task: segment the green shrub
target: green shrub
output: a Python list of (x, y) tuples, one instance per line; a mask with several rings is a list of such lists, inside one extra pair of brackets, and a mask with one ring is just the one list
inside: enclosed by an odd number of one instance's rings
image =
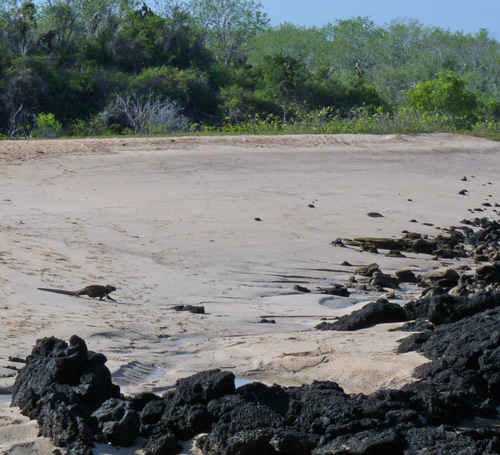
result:
[(118, 135), (118, 134), (122, 133), (122, 127), (119, 125), (111, 125), (109, 126), (102, 120), (100, 115), (96, 115), (87, 120), (77, 119), (66, 130), (66, 135), (73, 137), (102, 136)]
[(32, 137), (39, 138), (53, 138), (59, 136), (62, 131), (62, 124), (56, 120), (55, 116), (51, 113), (47, 114), (39, 113), (35, 118), (35, 127), (32, 133)]
[(434, 112), (432, 113), (440, 112), (454, 115), (458, 118), (471, 119), (476, 119), (479, 104), (477, 95), (467, 89), (465, 81), (461, 79), (452, 71), (440, 73), (438, 79), (420, 83), (413, 89), (407, 91), (408, 106), (419, 111)]

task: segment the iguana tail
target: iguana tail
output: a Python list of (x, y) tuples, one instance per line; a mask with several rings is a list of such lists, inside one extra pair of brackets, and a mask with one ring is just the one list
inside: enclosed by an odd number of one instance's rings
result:
[(51, 292), (61, 294), (74, 296), (78, 294), (77, 293), (73, 291), (60, 290), (56, 289), (42, 288), (36, 288), (39, 290)]

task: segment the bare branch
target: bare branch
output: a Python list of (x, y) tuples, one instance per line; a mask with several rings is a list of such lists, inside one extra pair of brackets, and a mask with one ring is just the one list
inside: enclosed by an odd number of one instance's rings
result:
[(177, 131), (185, 131), (189, 128), (188, 119), (181, 114), (182, 110), (178, 104), (155, 94), (151, 93), (146, 97), (141, 97), (136, 93), (125, 97), (118, 93), (115, 97), (113, 108), (103, 116), (107, 118), (119, 115), (124, 116), (128, 124), (136, 134), (153, 133), (167, 133)]

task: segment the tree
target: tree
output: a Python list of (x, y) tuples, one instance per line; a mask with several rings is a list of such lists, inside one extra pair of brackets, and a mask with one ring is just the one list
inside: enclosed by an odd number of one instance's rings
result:
[(4, 49), (12, 55), (20, 56), (24, 59), (31, 53), (36, 46), (38, 37), (37, 14), (37, 9), (35, 4), (31, 2), (19, 2), (15, 0), (7, 2), (2, 2), (0, 10), (0, 30)]
[(190, 0), (189, 7), (195, 20), (203, 31), (206, 44), (214, 53), (217, 60), (228, 66), (235, 64), (238, 60), (245, 60), (241, 55), (241, 46), (251, 38), (268, 26), (269, 20), (266, 13), (261, 11), (262, 5), (252, 0)]
[(265, 57), (278, 54), (291, 57), (297, 60), (303, 61), (309, 71), (314, 71), (322, 67), (330, 67), (330, 62), (329, 55), (331, 46), (327, 37), (327, 32), (325, 28), (307, 27), (303, 27), (288, 23), (284, 23), (276, 27), (267, 29), (257, 34), (247, 45), (248, 51), (248, 63), (252, 65), (257, 65)]
[(106, 46), (116, 64), (125, 69), (137, 73), (145, 68), (157, 66), (175, 66), (179, 68), (186, 68), (193, 67), (205, 69), (211, 64), (211, 56), (203, 46), (203, 41), (200, 30), (191, 22), (188, 14), (180, 8), (175, 8), (172, 12), (172, 16), (162, 17), (144, 4), (141, 8), (127, 13), (121, 22), (121, 26), (115, 36), (110, 39)]
[(383, 34), (382, 29), (376, 25), (366, 17), (359, 17), (346, 20), (339, 20), (334, 24), (329, 24), (326, 28), (327, 32), (327, 37), (331, 44), (329, 49), (331, 66), (348, 80), (355, 71), (356, 65), (367, 77), (371, 77), (377, 66), (377, 61), (374, 57), (378, 43)]

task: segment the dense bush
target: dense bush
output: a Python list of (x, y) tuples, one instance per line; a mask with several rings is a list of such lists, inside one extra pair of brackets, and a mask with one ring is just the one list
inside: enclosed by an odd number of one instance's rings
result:
[[(130, 0), (79, 1), (75, 0), (52, 0), (45, 3), (11, 1), (0, 3), (0, 134), (11, 138), (68, 135), (80, 136), (131, 133), (165, 133), (173, 131), (272, 132), (402, 132), (467, 130), (480, 133), (498, 133), (500, 117), (500, 44), (483, 30), (473, 36), (425, 26), (416, 21), (395, 21), (381, 27), (363, 17), (337, 21), (321, 28), (284, 24), (272, 28), (260, 4), (252, 0), (160, 0), (148, 4)], [(142, 107), (159, 100), (165, 104), (141, 127), (127, 116), (134, 101)], [(117, 93), (129, 106), (117, 112)]]
[(479, 105), (477, 96), (472, 92), (467, 89), (465, 81), (461, 79), (452, 71), (448, 71), (440, 74), (438, 79), (423, 82), (407, 92), (408, 105), (420, 111), (437, 112), (443, 112), (467, 119), (471, 119), (476, 116)]

